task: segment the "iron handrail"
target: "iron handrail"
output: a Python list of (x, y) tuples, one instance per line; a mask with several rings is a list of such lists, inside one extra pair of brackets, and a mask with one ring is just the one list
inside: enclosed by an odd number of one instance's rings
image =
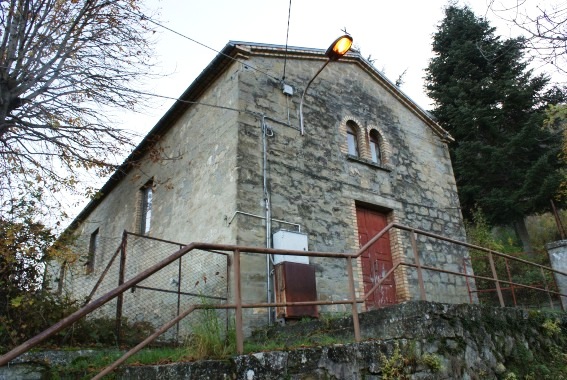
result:
[[(497, 283), (514, 283), (499, 280), (496, 276), (492, 278), (465, 274), (411, 263), (400, 262), (375, 284), (372, 289), (361, 298), (354, 297), (354, 280), (352, 274), (352, 259), (358, 258), (370, 247), (393, 228), (399, 229), (467, 247), (528, 264), (566, 276), (567, 273), (524, 260), (482, 247), (402, 225), (397, 223), (390, 223), (363, 246), (355, 253), (346, 253), (288, 250), (268, 248), (206, 243), (191, 243), (178, 250), (166, 258), (147, 269), (63, 319), (41, 333), (26, 341), (0, 357), (0, 366), (4, 365), (13, 359), (100, 307), (166, 266), (177, 260), (193, 250), (203, 250), (232, 251), (234, 255), (239, 257), (240, 252), (264, 254), (278, 254), (282, 255), (339, 258), (347, 259), (347, 264), (349, 268), (349, 285), (351, 289), (351, 298), (343, 301), (315, 301), (272, 303), (255, 303), (241, 304), (241, 296), (235, 294), (236, 304), (224, 305), (213, 305), (217, 308), (238, 310), (245, 308), (315, 305), (353, 304), (353, 321), (356, 341), (360, 341), (360, 334), (358, 324), (358, 314), (356, 305), (363, 302), (390, 276), (402, 265), (422, 269), (448, 273), (467, 277), (491, 280)], [(187, 315), (186, 312), (180, 314), (149, 337), (157, 337)], [(238, 351), (242, 354), (242, 323), (237, 320), (237, 341)], [(235, 263), (235, 288), (240, 288), (239, 258)], [(563, 296), (567, 295), (542, 289), (534, 288), (538, 290)], [(166, 330), (160, 332), (164, 327), (172, 323)], [(193, 305), (197, 308), (204, 307), (199, 305)], [(418, 248), (414, 246), (414, 253)], [(423, 288), (423, 282), (419, 286)]]
[[(409, 231), (413, 231), (418, 234), (459, 245), (468, 248), (494, 254), (498, 256), (523, 263), (541, 268), (563, 275), (567, 276), (567, 273), (548, 267), (522, 259), (509, 255), (487, 248), (453, 239), (445, 237), (444, 236), (413, 228), (396, 223), (392, 223), (391, 226), (402, 230)], [(389, 227), (389, 224), (385, 229)]]
[[(162, 326), (142, 342), (127, 352), (121, 357), (112, 363), (91, 380), (98, 380), (110, 373), (132, 356), (151, 343), (170, 328), (187, 316), (193, 311), (199, 309), (234, 309), (238, 307), (236, 304), (219, 304), (215, 305), (193, 305), (187, 310)], [(419, 268), (418, 265), (404, 262), (399, 262), (394, 266), (381, 278), (376, 283), (362, 298), (357, 298), (355, 303), (364, 303), (372, 293), (378, 289), (400, 266), (405, 266)], [(342, 301), (303, 301), (293, 302), (293, 306), (300, 306), (350, 304), (352, 300), (344, 300)], [(471, 275), (459, 272), (444, 270), (437, 268), (426, 266), (421, 266), (422, 269), (468, 277), (469, 278), (489, 280), (495, 279), (483, 276)], [(241, 305), (242, 308), (263, 308), (284, 307), (289, 305), (289, 303), (276, 302), (274, 303), (254, 303)], [(507, 281), (500, 282), (542, 291), (543, 289)], [(546, 292), (562, 296), (562, 294), (554, 291), (545, 290)], [(358, 341), (361, 339), (354, 339)]]

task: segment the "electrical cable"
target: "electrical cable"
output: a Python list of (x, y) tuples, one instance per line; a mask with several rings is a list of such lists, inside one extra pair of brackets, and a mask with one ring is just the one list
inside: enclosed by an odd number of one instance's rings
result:
[(287, 58), (288, 48), (289, 28), (290, 24), (291, 4), (291, 0), (289, 1), (288, 16), (287, 24), (286, 41), (285, 48), (284, 63), (282, 79), (282, 83), (285, 79), (286, 70)]
[(196, 101), (191, 101), (185, 100), (170, 96), (162, 95), (141, 91), (133, 91), (139, 94), (144, 95), (161, 98), (178, 101), (182, 103), (200, 105), (227, 110), (246, 113), (251, 114), (257, 116), (262, 116), (261, 113), (252, 111), (239, 109), (230, 107), (223, 106), (200, 102)]
[(151, 19), (143, 14), (135, 12), (131, 10), (116, 4), (116, 6), (139, 17), (144, 20), (146, 20), (162, 28), (180, 36), (206, 48), (224, 56), (232, 60), (242, 64), (271, 78), (279, 81), (279, 78), (276, 77), (245, 62), (239, 60), (231, 56), (213, 48), (207, 45), (192, 38), (174, 30)]
[(300, 129), (291, 125), (290, 123), (267, 116), (260, 112), (223, 106), (206, 103), (195, 101), (184, 100), (174, 97), (162, 95), (141, 91), (133, 91), (139, 94), (154, 97), (167, 99), (176, 101), (181, 103), (199, 105), (215, 108), (227, 110), (249, 114), (258, 117), (262, 117), (266, 119), (290, 128), (297, 130)]

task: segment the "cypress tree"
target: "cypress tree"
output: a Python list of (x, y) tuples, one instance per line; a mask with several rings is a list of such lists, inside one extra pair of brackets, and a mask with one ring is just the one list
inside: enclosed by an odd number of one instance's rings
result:
[(480, 206), (490, 223), (500, 225), (515, 225), (527, 251), (531, 249), (526, 244), (524, 216), (546, 210), (561, 181), (558, 158), (561, 144), (561, 135), (543, 127), (547, 104), (561, 100), (562, 94), (556, 90), (544, 92), (549, 80), (545, 75), (534, 75), (523, 55), (524, 42), (521, 38), (503, 39), (495, 35), (495, 30), (486, 20), (476, 17), (468, 7), (458, 7), (453, 5), (446, 8), (445, 15), (434, 37), (433, 50), (435, 54), (426, 71), (426, 90), (435, 103), (433, 112), (440, 124), (452, 134), (456, 141), (450, 145), (450, 149), (462, 208), (465, 216), (470, 218), (474, 209)]

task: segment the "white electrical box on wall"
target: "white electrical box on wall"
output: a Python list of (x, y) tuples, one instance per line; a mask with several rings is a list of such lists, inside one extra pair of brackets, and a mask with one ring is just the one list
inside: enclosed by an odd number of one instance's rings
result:
[[(308, 238), (306, 234), (291, 231), (281, 230), (273, 234), (272, 238), (273, 248), (276, 249), (291, 250), (308, 251)], [(305, 256), (275, 255), (274, 256), (274, 264), (278, 264), (284, 262), (284, 261), (305, 264), (309, 264), (309, 257)]]

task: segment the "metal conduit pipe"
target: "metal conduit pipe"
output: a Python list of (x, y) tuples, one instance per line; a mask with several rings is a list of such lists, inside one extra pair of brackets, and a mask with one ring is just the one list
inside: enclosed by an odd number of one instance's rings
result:
[[(233, 213), (231, 217), (225, 216), (225, 220), (226, 220), (228, 226), (230, 226), (237, 214), (238, 215), (243, 215), (247, 216), (261, 219), (265, 219), (265, 216), (250, 213), (238, 210)], [(271, 217), (271, 222), (275, 222), (289, 225), (294, 226), (298, 229), (298, 233), (302, 231), (302, 227), (301, 224), (297, 223), (290, 222), (283, 220), (272, 218)]]
[[(265, 211), (265, 224), (266, 248), (271, 248), (271, 210), (270, 197), (267, 180), (267, 146), (268, 128), (265, 122), (265, 117), (263, 116), (261, 120), (262, 136), (263, 162), (263, 191)], [(271, 260), (272, 255), (267, 254), (266, 257), (266, 291), (267, 303), (270, 303), (272, 299)], [(268, 325), (272, 325), (272, 309), (268, 307)], [(273, 136), (272, 132), (269, 136)]]

